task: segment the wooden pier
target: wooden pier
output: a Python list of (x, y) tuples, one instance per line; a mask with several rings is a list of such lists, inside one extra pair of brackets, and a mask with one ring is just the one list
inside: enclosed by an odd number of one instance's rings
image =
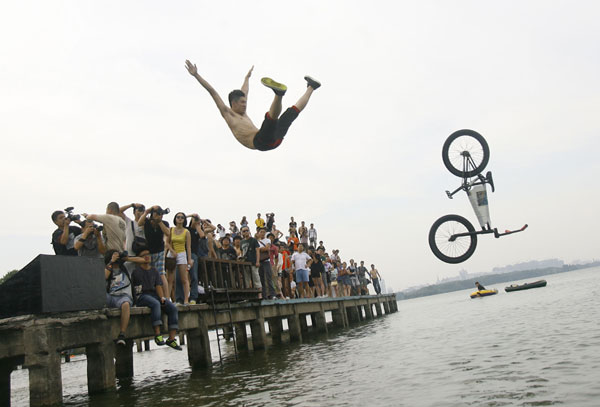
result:
[[(126, 347), (115, 345), (115, 339), (119, 332), (120, 310), (108, 309), (55, 314), (27, 315), (0, 320), (0, 405), (10, 405), (10, 374), (19, 364), (29, 370), (30, 406), (50, 405), (62, 402), (61, 351), (84, 347), (87, 359), (88, 394), (104, 391), (115, 388), (116, 378), (132, 377), (134, 373), (133, 344), (135, 340), (153, 337), (149, 308), (132, 307)], [(281, 344), (284, 330), (283, 320), (287, 319), (289, 341), (300, 341), (309, 334), (326, 332), (334, 328), (346, 328), (355, 323), (398, 311), (395, 295), (375, 296), (261, 301), (236, 303), (231, 304), (231, 322), (229, 312), (216, 312), (206, 304), (179, 306), (179, 332), (185, 334), (189, 363), (193, 369), (209, 368), (213, 364), (208, 333), (216, 327), (233, 324), (238, 348), (265, 349), (270, 344)], [(216, 304), (217, 311), (226, 311), (228, 304)], [(332, 323), (327, 323), (326, 312), (331, 312)], [(251, 336), (247, 335), (246, 324), (250, 324)], [(265, 324), (269, 326), (270, 342), (266, 333)], [(311, 318), (311, 328), (307, 322), (307, 317)], [(165, 318), (163, 327), (167, 326)]]

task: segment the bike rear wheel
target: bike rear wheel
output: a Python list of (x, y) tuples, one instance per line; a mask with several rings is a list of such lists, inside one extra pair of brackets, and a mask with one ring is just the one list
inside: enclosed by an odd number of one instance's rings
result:
[(466, 219), (458, 215), (445, 215), (434, 222), (429, 233), (429, 244), (432, 251), (435, 256), (444, 262), (454, 264), (464, 262), (473, 255), (477, 245), (477, 235), (473, 234), (466, 236), (457, 238), (453, 241), (449, 240), (452, 235), (466, 233), (474, 233), (475, 230), (472, 224)]
[(452, 133), (446, 140), (443, 146), (442, 155), (444, 164), (451, 173), (457, 176), (465, 178), (473, 177), (482, 172), (488, 163), (490, 154), (489, 147), (482, 135), (472, 130), (464, 129)]

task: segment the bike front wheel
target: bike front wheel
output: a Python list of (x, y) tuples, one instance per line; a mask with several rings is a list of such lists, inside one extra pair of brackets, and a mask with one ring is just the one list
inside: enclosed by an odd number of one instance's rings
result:
[(488, 163), (490, 155), (489, 147), (482, 135), (472, 130), (465, 129), (459, 130), (451, 134), (446, 140), (443, 146), (442, 155), (444, 164), (451, 173), (457, 176), (465, 178), (473, 177), (482, 172)]
[[(432, 251), (435, 256), (444, 262), (454, 264), (464, 262), (473, 255), (477, 245), (477, 236), (473, 225), (465, 218), (458, 215), (445, 215), (434, 222), (429, 233), (429, 244)], [(464, 233), (474, 233), (467, 236), (458, 237), (454, 240), (450, 241), (451, 236)]]

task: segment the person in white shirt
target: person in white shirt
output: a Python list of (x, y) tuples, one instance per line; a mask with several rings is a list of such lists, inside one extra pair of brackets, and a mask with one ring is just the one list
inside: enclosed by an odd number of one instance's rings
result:
[(302, 298), (310, 298), (311, 291), (308, 284), (309, 280), (309, 269), (312, 262), (311, 258), (308, 254), (304, 252), (304, 245), (299, 243), (298, 248), (298, 252), (294, 253), (291, 258), (292, 266), (296, 273), (296, 280), (299, 292)]
[[(130, 255), (134, 254), (133, 246), (133, 242), (135, 237), (145, 238), (144, 229), (138, 223), (140, 219), (145, 213), (145, 205), (138, 203), (133, 203), (120, 207), (120, 216), (125, 220), (126, 224), (126, 249)], [(124, 212), (130, 208), (133, 208), (133, 213), (135, 221), (129, 218)]]
[(317, 231), (314, 227), (314, 225), (312, 222), (308, 231), (308, 235), (310, 244), (313, 248), (316, 248), (317, 246)]

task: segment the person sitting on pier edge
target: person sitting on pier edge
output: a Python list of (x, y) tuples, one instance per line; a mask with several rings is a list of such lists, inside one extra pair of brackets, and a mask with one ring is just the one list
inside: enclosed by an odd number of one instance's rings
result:
[(370, 274), (374, 289), (377, 295), (381, 295), (381, 288), (379, 282), (379, 280), (381, 277), (378, 271), (372, 263), (371, 266)]
[(75, 237), (81, 234), (81, 227), (70, 225), (73, 220), (69, 217), (67, 217), (63, 211), (56, 211), (52, 213), (51, 218), (57, 228), (52, 234), (52, 243), (54, 251), (56, 255), (64, 255), (77, 256), (78, 252), (74, 247), (74, 243)]
[(127, 258), (127, 252), (120, 252), (111, 248), (105, 254), (104, 260), (105, 262), (105, 279), (107, 283), (107, 308), (118, 308), (121, 310), (120, 331), (116, 343), (125, 346), (125, 332), (129, 323), (130, 315), (130, 308), (133, 304), (133, 300), (130, 275), (124, 265), (124, 262)]
[[(241, 229), (243, 239), (240, 244), (242, 251), (243, 260), (249, 262), (251, 265), (251, 276), (254, 287), (263, 290), (259, 273), (257, 250), (260, 246), (257, 240), (251, 236), (249, 227), (244, 225)], [(249, 277), (244, 272), (244, 278), (246, 287), (250, 287)], [(259, 295), (259, 299), (263, 298), (262, 291)]]
[(475, 284), (477, 288), (479, 291), (483, 291), (487, 289), (486, 288), (478, 282), (476, 280)]
[(84, 220), (82, 233), (75, 238), (74, 243), (74, 248), (78, 251), (78, 255), (84, 257), (103, 258), (106, 251), (106, 248), (99, 230), (94, 224), (94, 222), (90, 220)]
[[(151, 264), (151, 256), (150, 251), (146, 248), (142, 248), (137, 255), (146, 261), (137, 265), (131, 276), (132, 284), (134, 288), (134, 293), (136, 297), (135, 305), (139, 307), (149, 307), (151, 310), (151, 318), (155, 336), (155, 343), (160, 346), (166, 345), (176, 350), (182, 350), (176, 340), (176, 335), (178, 328), (178, 312), (177, 308), (169, 299), (165, 298), (163, 288), (163, 282), (159, 273)], [(162, 336), (160, 328), (162, 324), (162, 309), (167, 314), (168, 320), (168, 329), (169, 337), (165, 342)]]
[(311, 294), (308, 282), (309, 282), (309, 269), (311, 265), (312, 261), (311, 257), (306, 253), (304, 251), (304, 245), (299, 243), (298, 248), (298, 252), (294, 253), (291, 258), (292, 267), (296, 274), (296, 280), (299, 292), (302, 298), (310, 298)]
[(161, 277), (163, 284), (163, 289), (165, 296), (169, 297), (168, 285), (165, 268), (165, 236), (169, 234), (169, 226), (168, 222), (163, 220), (163, 214), (168, 213), (166, 208), (164, 211), (160, 206), (156, 205), (146, 209), (143, 216), (138, 220), (138, 225), (143, 228), (147, 246), (145, 247), (149, 250), (151, 257), (151, 264), (158, 272)]

